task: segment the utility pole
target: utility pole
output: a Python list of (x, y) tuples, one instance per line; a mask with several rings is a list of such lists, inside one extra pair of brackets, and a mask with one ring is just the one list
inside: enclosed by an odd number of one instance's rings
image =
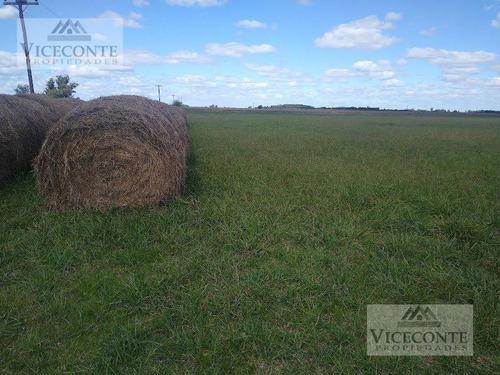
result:
[(173, 99), (173, 105), (175, 101), (175, 95), (172, 95)]
[(158, 89), (158, 101), (162, 102), (161, 101), (161, 89), (162, 85), (156, 85)]
[(19, 16), (23, 33), (24, 45), (23, 45), (26, 58), (27, 71), (30, 91), (31, 94), (34, 94), (34, 88), (32, 75), (30, 55), (29, 54), (28, 40), (24, 18), (24, 12), (27, 7), (31, 5), (39, 5), (38, 0), (34, 1), (20, 0), (13, 1), (4, 1), (4, 6), (9, 5), (13, 6), (19, 10)]

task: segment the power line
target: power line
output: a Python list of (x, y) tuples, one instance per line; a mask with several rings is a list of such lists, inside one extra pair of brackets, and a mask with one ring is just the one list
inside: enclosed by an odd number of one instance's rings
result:
[(62, 18), (57, 14), (51, 9), (46, 6), (42, 3), (39, 4), (51, 13), (58, 18)]

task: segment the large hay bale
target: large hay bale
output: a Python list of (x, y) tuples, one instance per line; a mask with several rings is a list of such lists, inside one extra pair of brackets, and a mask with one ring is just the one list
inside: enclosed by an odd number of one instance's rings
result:
[(64, 118), (50, 130), (35, 165), (38, 185), (48, 205), (60, 209), (70, 207), (98, 208), (104, 210), (115, 207), (133, 207), (163, 202), (169, 197), (180, 193), (184, 187), (189, 146), (185, 114), (181, 109), (139, 96), (113, 96), (100, 98), (88, 102)]
[(28, 95), (24, 96), (0, 95), (0, 185), (4, 182), (7, 177), (18, 172), (26, 171), (30, 169), (34, 158), (38, 153), (45, 138), (46, 132), (64, 115), (72, 108), (77, 106), (81, 102), (76, 100), (64, 101), (47, 97), (43, 95)]

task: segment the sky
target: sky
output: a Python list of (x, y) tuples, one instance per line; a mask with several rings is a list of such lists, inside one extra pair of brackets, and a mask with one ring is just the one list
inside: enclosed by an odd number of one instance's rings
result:
[[(421, 0), (417, 1), (393, 0), (250, 0), (120, 0), (94, 1), (40, 0), (40, 5), (29, 7), (25, 14), (26, 19), (59, 18), (114, 18), (123, 20), (124, 62), (120, 69), (99, 70), (73, 66), (34, 70), (35, 91), (42, 92), (47, 78), (57, 74), (69, 74), (72, 80), (79, 83), (76, 96), (89, 99), (105, 95), (132, 94), (157, 98), (157, 85), (162, 84), (162, 100), (167, 101), (182, 97), (184, 103), (193, 106), (241, 107), (298, 103), (320, 107), (361, 106), (402, 109), (500, 110), (500, 0)], [(0, 93), (13, 93), (16, 86), (27, 82), (25, 69), (16, 63), (17, 45), (17, 12), (11, 6), (0, 6)]]

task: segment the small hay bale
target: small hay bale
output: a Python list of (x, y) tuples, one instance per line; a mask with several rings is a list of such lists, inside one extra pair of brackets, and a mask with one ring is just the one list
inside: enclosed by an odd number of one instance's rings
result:
[(64, 118), (50, 130), (35, 165), (38, 186), (48, 205), (60, 209), (71, 207), (84, 208), (94, 208), (105, 210), (116, 207), (135, 207), (163, 202), (169, 197), (179, 194), (184, 189), (189, 144), (185, 114), (181, 109), (139, 96), (114, 96), (100, 98), (88, 102)]
[[(4, 182), (10, 175), (30, 169), (34, 158), (38, 153), (43, 143), (47, 130), (72, 108), (80, 105), (80, 101), (70, 100), (59, 106), (60, 101), (43, 95), (25, 95), (21, 96), (5, 95), (0, 95), (0, 185)], [(37, 98), (37, 100), (31, 100), (27, 98)]]

